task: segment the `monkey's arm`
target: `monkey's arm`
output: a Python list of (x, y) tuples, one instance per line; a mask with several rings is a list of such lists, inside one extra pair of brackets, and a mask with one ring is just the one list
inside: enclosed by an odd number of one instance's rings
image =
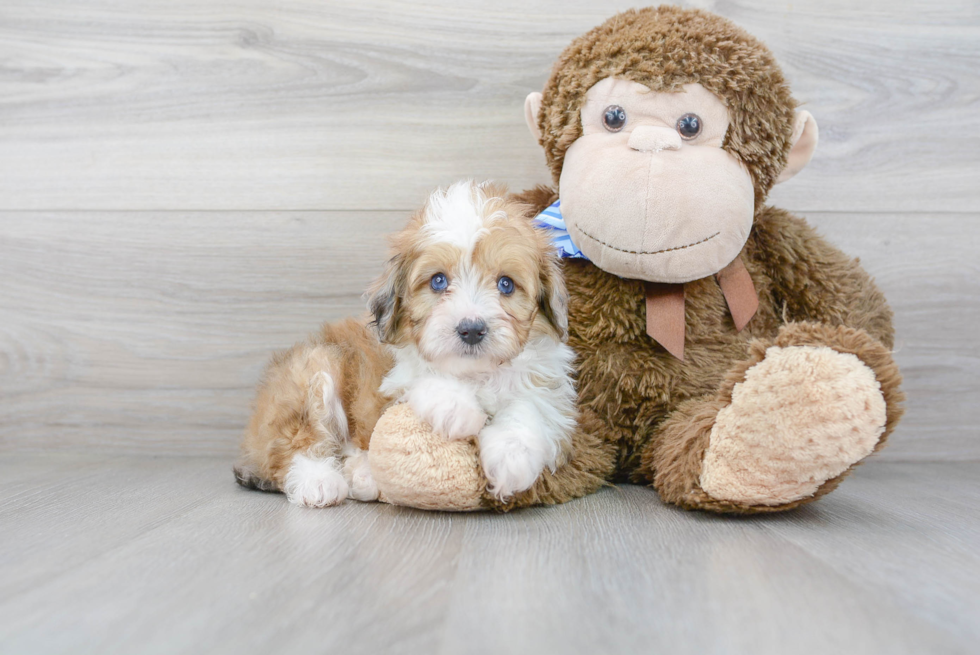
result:
[(784, 311), (787, 322), (804, 321), (862, 329), (890, 349), (894, 343), (893, 315), (884, 295), (857, 260), (846, 255), (823, 238), (803, 220), (780, 209), (766, 207), (756, 218), (751, 241), (752, 257), (763, 263), (773, 281), (772, 294), (775, 308)]

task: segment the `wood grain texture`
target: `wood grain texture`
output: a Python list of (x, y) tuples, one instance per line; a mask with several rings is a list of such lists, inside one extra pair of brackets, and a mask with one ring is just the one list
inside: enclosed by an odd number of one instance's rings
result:
[[(539, 3), (416, 2), (240, 1), (139, 0), (128, 3), (11, 0), (0, 7), (0, 208), (25, 210), (0, 212), (0, 448), (17, 450), (104, 449), (105, 453), (233, 453), (256, 380), (270, 350), (287, 346), (324, 321), (362, 311), (360, 294), (383, 260), (382, 240), (434, 186), (464, 176), (500, 178), (518, 189), (547, 179), (542, 158), (522, 125), (521, 98), (541, 85), (555, 56), (571, 38), (629, 4), (550, 0)], [(978, 433), (977, 252), (980, 248), (979, 50), (980, 11), (975, 3), (818, 2), (766, 3), (754, 1), (697, 3), (732, 18), (771, 44), (800, 97), (821, 122), (821, 150), (807, 171), (774, 193), (774, 202), (799, 209), (879, 278), (896, 311), (899, 359), (910, 395), (909, 414), (883, 459), (951, 459), (980, 457)]]
[(904, 388), (908, 395), (906, 415), (882, 456), (889, 459), (980, 459), (980, 407), (975, 400), (980, 394), (980, 343), (974, 336), (980, 321), (980, 214), (936, 215), (827, 214), (807, 213), (806, 218), (825, 236), (849, 254), (857, 257), (884, 291), (894, 312), (896, 333), (895, 357), (904, 376)]
[(0, 462), (0, 653), (265, 653), (269, 652), (390, 653), (590, 653), (665, 652), (773, 654), (842, 652), (862, 654), (969, 653), (980, 636), (980, 559), (975, 548), (980, 529), (975, 464), (873, 463), (818, 503), (784, 515), (739, 519), (684, 512), (661, 504), (651, 490), (625, 485), (565, 505), (503, 515), (450, 515), (349, 502), (338, 508), (311, 510), (290, 506), (282, 496), (245, 491), (234, 485), (226, 461), (202, 458), (100, 458), (73, 456), (20, 456)]
[[(130, 1), (6, 0), (0, 12), (0, 209), (404, 209), (414, 207), (428, 188), (463, 177), (494, 178), (522, 187), (547, 179), (542, 156), (522, 123), (523, 96), (541, 87), (556, 56), (571, 39), (635, 2), (628, 1), (550, 0), (533, 3), (434, 0), (429, 2), (292, 0), (270, 3), (263, 0), (140, 0)], [(977, 211), (980, 167), (980, 8), (971, 0), (944, 2), (811, 0), (788, 2), (711, 0), (693, 3), (730, 17), (769, 44), (784, 67), (798, 97), (821, 124), (821, 147), (808, 171), (773, 195), (780, 205), (807, 211)]]
[(233, 453), (247, 417), (255, 383), (271, 352), (298, 341), (324, 321), (364, 312), (361, 294), (380, 269), (385, 249), (385, 235), (407, 220), (407, 213), (115, 213), (81, 214), (5, 214), (0, 221), (0, 306), (5, 317), (0, 325), (0, 447), (60, 448), (107, 446), (110, 451), (151, 450), (163, 452)]
[[(160, 213), (97, 212), (79, 213), (0, 212), (0, 283), (0, 398), (0, 448), (23, 450), (103, 449), (106, 453), (234, 454), (256, 383), (271, 350), (289, 346), (325, 321), (363, 312), (362, 291), (379, 271), (384, 257), (384, 234), (398, 228), (408, 216), (400, 212)], [(909, 413), (881, 457), (885, 459), (947, 460), (980, 458), (980, 409), (974, 401), (980, 391), (980, 345), (972, 335), (980, 321), (979, 215), (894, 216), (873, 214), (809, 214), (809, 218), (824, 235), (861, 260), (885, 291), (897, 315), (896, 357), (906, 377)]]

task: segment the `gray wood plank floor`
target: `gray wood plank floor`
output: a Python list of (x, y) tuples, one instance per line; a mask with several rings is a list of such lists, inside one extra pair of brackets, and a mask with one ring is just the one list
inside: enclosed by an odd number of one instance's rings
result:
[(308, 510), (289, 505), (281, 495), (244, 491), (233, 484), (226, 460), (211, 458), (102, 458), (73, 455), (24, 455), (0, 460), (0, 653), (597, 653), (954, 653), (975, 652), (980, 632), (980, 493), (977, 463), (867, 463), (825, 500), (784, 515), (745, 519), (684, 512), (661, 504), (651, 489), (619, 486), (562, 506), (498, 515), (449, 515), (352, 502), (329, 510)]

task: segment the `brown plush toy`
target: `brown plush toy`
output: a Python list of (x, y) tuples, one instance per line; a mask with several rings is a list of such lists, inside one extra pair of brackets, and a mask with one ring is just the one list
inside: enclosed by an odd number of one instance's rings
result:
[(539, 220), (555, 229), (556, 242), (566, 256), (564, 271), (569, 292), (569, 343), (577, 353), (580, 422), (571, 459), (554, 473), (546, 471), (533, 488), (502, 504), (485, 493), (473, 444), (449, 453), (404, 408), (392, 410), (379, 423), (371, 441), (370, 460), (382, 497), (390, 502), (440, 509), (499, 509), (566, 501), (618, 480), (652, 485), (665, 501), (687, 508), (740, 513), (778, 511), (804, 504), (834, 489), (855, 464), (882, 446), (901, 416), (900, 376), (890, 352), (893, 342), (892, 315), (884, 297), (859, 264), (823, 240), (803, 220), (763, 203), (772, 186), (793, 176), (810, 160), (818, 140), (814, 118), (797, 107), (769, 50), (742, 29), (711, 13), (665, 6), (621, 13), (573, 42), (561, 55), (543, 92), (530, 94), (525, 109), (529, 126), (543, 147), (558, 190), (537, 188), (519, 196), (542, 212)]

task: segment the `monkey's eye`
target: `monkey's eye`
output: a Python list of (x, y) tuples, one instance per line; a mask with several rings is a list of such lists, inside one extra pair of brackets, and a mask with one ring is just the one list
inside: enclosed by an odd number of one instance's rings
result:
[(446, 276), (442, 273), (436, 273), (430, 280), (430, 286), (432, 290), (437, 291), (441, 291), (445, 290), (448, 286), (448, 281)]
[(513, 283), (512, 279), (506, 276), (501, 276), (498, 280), (497, 287), (500, 292), (504, 295), (509, 295), (513, 293), (515, 288), (514, 281)]
[(676, 129), (683, 139), (689, 140), (695, 138), (701, 133), (703, 125), (701, 119), (695, 114), (689, 113), (682, 116), (677, 122)]
[(613, 105), (606, 108), (603, 115), (603, 124), (606, 129), (611, 132), (617, 132), (623, 129), (627, 119), (626, 113), (624, 109), (617, 105)]

